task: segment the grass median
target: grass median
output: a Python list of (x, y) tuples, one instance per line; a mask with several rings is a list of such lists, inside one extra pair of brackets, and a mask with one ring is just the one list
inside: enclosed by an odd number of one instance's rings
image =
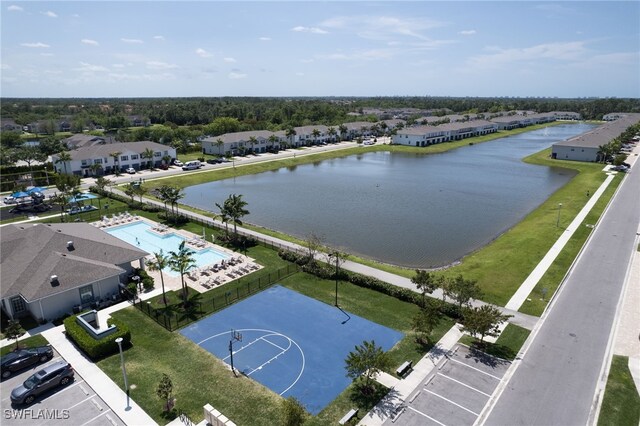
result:
[(640, 398), (639, 391), (636, 387), (628, 367), (628, 357), (622, 356), (614, 355), (612, 361), (601, 409), (597, 425), (600, 426), (612, 425), (621, 426), (637, 426), (640, 422)]

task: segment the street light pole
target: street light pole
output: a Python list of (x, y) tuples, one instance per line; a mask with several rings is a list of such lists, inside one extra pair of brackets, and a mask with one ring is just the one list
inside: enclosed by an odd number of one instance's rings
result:
[(558, 211), (556, 227), (559, 227), (560, 215), (561, 210), (562, 206), (562, 203), (558, 203)]
[(336, 262), (335, 281), (336, 279), (335, 286), (335, 305), (337, 308), (338, 304), (338, 264), (339, 260), (337, 251), (334, 253), (330, 254), (329, 257), (335, 257)]
[(124, 357), (122, 347), (123, 337), (119, 337), (115, 339), (115, 341), (118, 345), (119, 349), (121, 362), (121, 366), (123, 373), (125, 389), (125, 391), (127, 395), (127, 408), (129, 405), (129, 390), (127, 377), (125, 365), (124, 361)]

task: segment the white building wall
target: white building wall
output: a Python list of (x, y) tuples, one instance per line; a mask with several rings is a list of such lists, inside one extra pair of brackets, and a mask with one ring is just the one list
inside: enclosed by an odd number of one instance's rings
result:
[(552, 157), (555, 153), (555, 158), (561, 160), (568, 160), (590, 162), (596, 162), (598, 155), (598, 148), (590, 147), (575, 147), (559, 145), (552, 145)]

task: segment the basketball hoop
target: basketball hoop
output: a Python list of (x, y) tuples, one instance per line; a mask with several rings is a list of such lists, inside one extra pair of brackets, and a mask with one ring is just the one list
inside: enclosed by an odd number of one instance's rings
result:
[(233, 343), (237, 341), (242, 341), (242, 334), (239, 332), (232, 329), (231, 332), (231, 338), (229, 342), (230, 361), (231, 365), (231, 369), (234, 374), (234, 376), (237, 376), (236, 373), (233, 362)]

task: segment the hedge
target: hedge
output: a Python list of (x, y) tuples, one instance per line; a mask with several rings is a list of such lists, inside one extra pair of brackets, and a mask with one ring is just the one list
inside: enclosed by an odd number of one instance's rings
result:
[(117, 337), (123, 337), (123, 344), (125, 347), (130, 345), (131, 335), (129, 327), (123, 322), (115, 318), (108, 318), (107, 325), (116, 325), (117, 331), (103, 338), (96, 340), (79, 324), (76, 319), (79, 314), (70, 316), (64, 320), (64, 325), (67, 337), (71, 340), (94, 361), (119, 352), (118, 344), (114, 341)]
[[(406, 302), (412, 303), (420, 306), (422, 302), (422, 295), (409, 289), (393, 285), (373, 277), (363, 275), (341, 269), (338, 274), (338, 279), (344, 280), (360, 287), (371, 289)], [(335, 271), (333, 268), (317, 262), (309, 262), (309, 256), (285, 250), (280, 250), (279, 254), (282, 259), (299, 264), (303, 271), (323, 279), (336, 279)], [(441, 313), (454, 319), (458, 319), (462, 318), (462, 314), (458, 306), (450, 303), (440, 303), (439, 308)]]

